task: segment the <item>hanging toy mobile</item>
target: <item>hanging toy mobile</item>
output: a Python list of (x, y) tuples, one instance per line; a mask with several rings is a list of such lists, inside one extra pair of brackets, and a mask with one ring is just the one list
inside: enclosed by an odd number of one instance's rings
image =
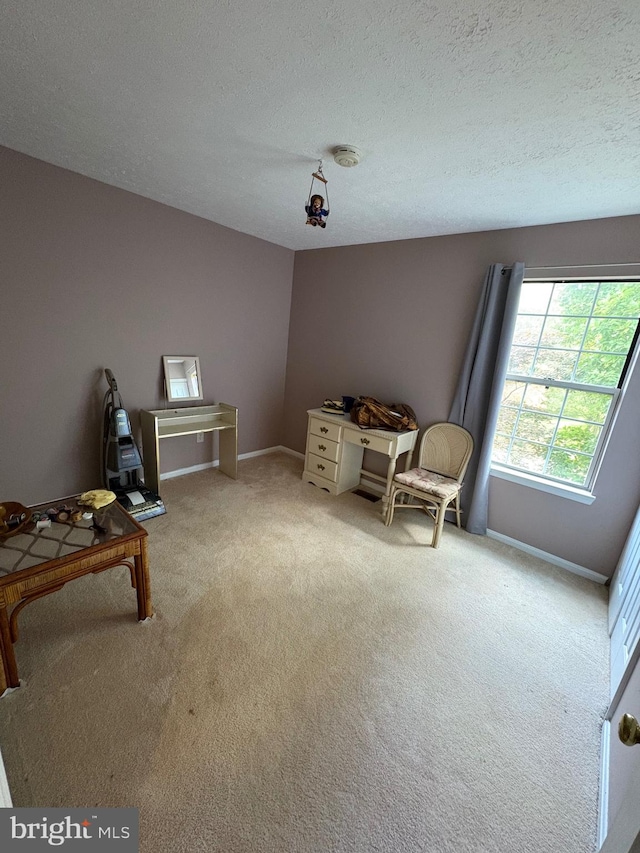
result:
[[(323, 175), (322, 166), (322, 160), (320, 160), (318, 170), (312, 174), (312, 180), (309, 195), (305, 209), (307, 216), (306, 224), (314, 226), (326, 227), (326, 218), (329, 214), (329, 202), (327, 180)], [(327, 208), (324, 207), (324, 199), (322, 195), (313, 192), (315, 180), (324, 183), (327, 200)]]

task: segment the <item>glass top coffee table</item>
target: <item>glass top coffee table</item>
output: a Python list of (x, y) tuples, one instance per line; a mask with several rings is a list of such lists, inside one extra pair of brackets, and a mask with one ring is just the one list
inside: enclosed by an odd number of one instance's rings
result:
[[(45, 595), (59, 590), (71, 580), (121, 565), (128, 567), (137, 597), (138, 620), (143, 620), (153, 615), (150, 593), (147, 548), (147, 531), (126, 512), (115, 500), (106, 507), (94, 511), (91, 519), (82, 518), (76, 522), (51, 520), (52, 525), (39, 529), (33, 520), (16, 534), (0, 540), (0, 697), (6, 689), (20, 686), (13, 644), (18, 640), (17, 616), (27, 604)], [(89, 507), (78, 506), (76, 497), (30, 507), (33, 517), (50, 509), (63, 506), (85, 512)]]

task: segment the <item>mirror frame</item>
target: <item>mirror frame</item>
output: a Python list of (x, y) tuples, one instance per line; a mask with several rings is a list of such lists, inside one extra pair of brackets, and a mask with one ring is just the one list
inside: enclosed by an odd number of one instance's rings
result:
[[(171, 403), (180, 403), (196, 401), (202, 401), (204, 397), (203, 393), (202, 376), (199, 357), (190, 355), (162, 355), (163, 362), (166, 399)], [(198, 379), (199, 395), (193, 395), (176, 397), (172, 395), (171, 390), (169, 364), (173, 361), (183, 361), (186, 360), (193, 360), (195, 364)]]

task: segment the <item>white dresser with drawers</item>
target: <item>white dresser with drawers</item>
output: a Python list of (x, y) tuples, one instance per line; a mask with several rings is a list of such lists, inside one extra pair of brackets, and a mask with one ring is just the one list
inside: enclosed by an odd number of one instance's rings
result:
[[(308, 410), (308, 424), (304, 472), (303, 479), (320, 487), (335, 495), (357, 488), (360, 484), (362, 475), (384, 484), (383, 513), (386, 506), (399, 455), (406, 453), (404, 470), (410, 469), (418, 431), (397, 432), (377, 429), (362, 429), (350, 420), (350, 416), (325, 413), (320, 409)], [(386, 478), (365, 470), (362, 466), (365, 449), (386, 455), (389, 459)]]

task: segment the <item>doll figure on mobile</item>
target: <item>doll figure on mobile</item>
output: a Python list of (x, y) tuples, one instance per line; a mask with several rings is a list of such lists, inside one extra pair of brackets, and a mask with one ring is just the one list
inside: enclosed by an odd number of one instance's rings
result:
[(309, 204), (305, 205), (305, 210), (307, 214), (306, 224), (314, 226), (326, 227), (326, 222), (325, 220), (329, 213), (327, 209), (324, 208), (324, 198), (318, 194), (313, 194), (309, 200)]

